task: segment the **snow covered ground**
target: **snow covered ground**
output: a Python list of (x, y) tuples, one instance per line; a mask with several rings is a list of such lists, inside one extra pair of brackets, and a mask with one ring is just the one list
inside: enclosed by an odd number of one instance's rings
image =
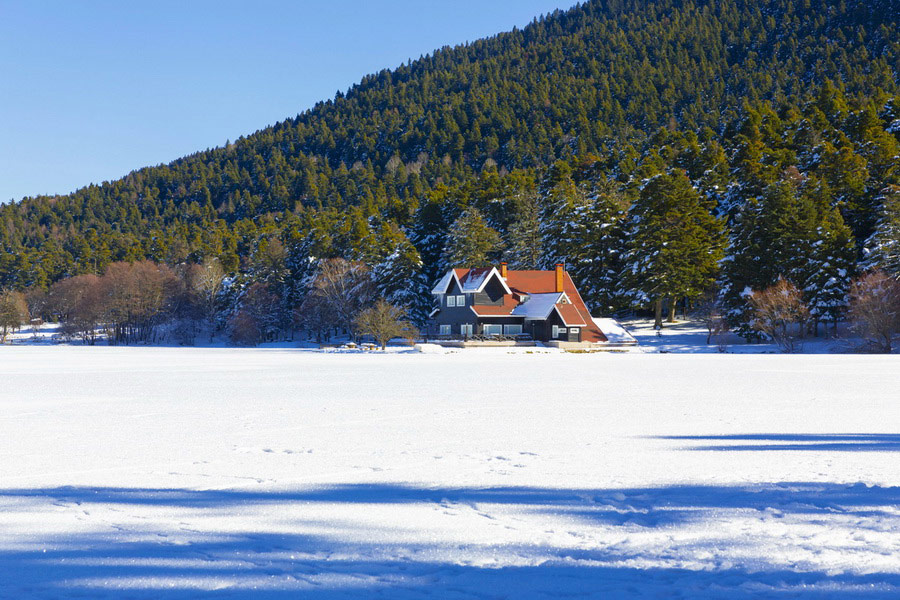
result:
[(20, 346), (0, 350), (0, 598), (394, 598), (900, 598), (900, 356), (828, 355), (529, 354), (471, 350), (449, 354), (326, 354), (295, 350), (269, 350)]
[[(663, 329), (659, 331), (653, 329), (653, 319), (622, 320), (622, 324), (637, 341), (643, 352), (684, 353), (777, 353), (782, 352), (775, 343), (748, 344), (744, 339), (732, 332), (712, 338), (710, 344), (706, 343), (708, 332), (702, 323), (689, 320), (682, 320), (675, 323), (665, 323)], [(863, 340), (850, 334), (845, 324), (840, 329), (841, 337), (834, 337), (830, 329), (827, 336), (820, 331), (820, 337), (810, 336), (797, 344), (797, 352), (805, 354), (850, 353), (858, 352), (863, 346)]]

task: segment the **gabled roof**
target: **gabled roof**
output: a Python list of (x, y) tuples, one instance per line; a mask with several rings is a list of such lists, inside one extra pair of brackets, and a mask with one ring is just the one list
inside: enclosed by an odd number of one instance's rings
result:
[[(506, 293), (501, 305), (475, 305), (469, 307), (479, 317), (522, 317), (532, 319), (547, 319), (554, 309), (566, 326), (582, 328), (581, 340), (591, 342), (606, 342), (607, 338), (597, 326), (569, 274), (563, 271), (563, 292), (556, 291), (556, 272), (552, 270), (547, 271), (529, 270), (508, 270), (505, 281), (494, 266), (474, 269), (451, 269), (431, 292), (437, 294), (445, 294), (453, 280), (464, 293), (481, 292), (494, 275), (503, 284)], [(520, 302), (519, 297), (529, 296), (525, 302)]]
[(441, 294), (446, 293), (451, 281), (453, 281), (455, 276), (454, 270), (448, 270), (444, 276), (436, 285), (432, 290), (432, 294)]
[(525, 302), (520, 303), (513, 309), (511, 314), (517, 316), (522, 316), (528, 319), (546, 319), (550, 314), (556, 304), (566, 295), (561, 292), (554, 292), (552, 293), (542, 293), (530, 294)]
[[(555, 308), (566, 326), (583, 327), (588, 325), (578, 309), (574, 304), (557, 304)], [(588, 320), (593, 323), (592, 319)]]
[[(582, 341), (599, 342), (604, 342), (608, 340), (593, 321), (592, 317), (568, 272), (563, 271), (563, 291), (571, 304), (554, 304), (563, 321), (568, 326), (582, 327), (581, 337)], [(531, 270), (508, 270), (506, 282), (512, 290), (521, 294), (527, 294), (533, 297), (538, 294), (556, 293), (556, 273), (552, 270), (545, 271)]]
[(450, 269), (432, 291), (433, 294), (441, 294), (446, 293), (451, 281), (456, 281), (458, 287), (464, 293), (474, 293), (481, 292), (494, 275), (504, 288), (506, 294), (511, 294), (512, 292), (495, 267), (480, 267), (482, 268), (464, 269)]

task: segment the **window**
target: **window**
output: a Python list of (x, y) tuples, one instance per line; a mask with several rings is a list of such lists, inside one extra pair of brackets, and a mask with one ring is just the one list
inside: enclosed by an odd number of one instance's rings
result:
[(501, 335), (503, 332), (503, 326), (499, 324), (485, 324), (483, 327), (484, 335)]
[(567, 333), (567, 329), (563, 327), (559, 327), (561, 328), (558, 328), (559, 334), (561, 334), (562, 335)]
[(447, 324), (443, 324), (441, 325), (440, 326), (440, 335), (450, 335), (451, 333), (451, 325)]
[(504, 335), (517, 335), (522, 333), (522, 324), (516, 324), (514, 325), (504, 325)]
[(456, 296), (450, 295), (449, 294), (446, 298), (446, 303), (447, 307), (455, 307), (456, 305)]
[(473, 324), (460, 324), (460, 334), (465, 337), (472, 336), (473, 334)]
[(466, 304), (465, 296), (463, 295), (457, 295), (456, 298), (456, 306), (460, 307), (464, 307)]
[(555, 338), (559, 336), (559, 328), (556, 324), (552, 326), (552, 330), (551, 337)]

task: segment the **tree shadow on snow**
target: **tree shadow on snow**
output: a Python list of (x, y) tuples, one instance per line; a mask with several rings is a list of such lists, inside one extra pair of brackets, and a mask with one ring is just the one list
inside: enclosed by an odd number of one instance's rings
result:
[[(715, 435), (655, 436), (659, 439), (704, 442), (708, 444), (688, 447), (684, 450), (705, 451), (793, 451), (797, 450), (814, 451), (865, 452), (900, 452), (900, 434), (741, 434), (739, 435)], [(752, 444), (739, 444), (732, 442), (757, 442)], [(729, 442), (718, 444), (709, 444), (708, 442)]]
[[(900, 488), (799, 482), (746, 486), (683, 486), (618, 489), (553, 489), (525, 487), (429, 489), (399, 484), (359, 484), (287, 491), (206, 490), (74, 487), (0, 490), (0, 502), (5, 514), (68, 511), (79, 514), (105, 510), (92, 531), (77, 530), (62, 537), (36, 533), (0, 545), (0, 597), (259, 598), (265, 600), (355, 598), (542, 598), (574, 595), (591, 598), (890, 598), (900, 594), (900, 573), (843, 574), (754, 564), (751, 568), (728, 563), (729, 555), (710, 542), (709, 551), (721, 556), (696, 570), (667, 567), (668, 557), (633, 546), (625, 549), (551, 545), (478, 545), (451, 540), (359, 542), (366, 534), (341, 537), (347, 522), (335, 522), (332, 533), (325, 524), (303, 519), (303, 508), (325, 503), (360, 511), (382, 504), (423, 504), (438, 507), (507, 508), (598, 528), (615, 529), (621, 536), (657, 532), (732, 510), (774, 518), (799, 519), (809, 523), (838, 514), (865, 528), (865, 518), (878, 517), (881, 528), (898, 529)], [(128, 515), (130, 510), (170, 525), (206, 516), (225, 517), (239, 525), (227, 531), (192, 531), (187, 525), (178, 532), (158, 531), (134, 517), (109, 522), (110, 514)], [(469, 560), (466, 556), (490, 556), (493, 551), (503, 556), (498, 564), (509, 564), (508, 557), (519, 557), (518, 565), (495, 568), (487, 559)], [(270, 508), (265, 519), (242, 522), (242, 516), (259, 507)], [(326, 533), (296, 534), (303, 524), (324, 526)], [(441, 557), (461, 556), (461, 563)]]

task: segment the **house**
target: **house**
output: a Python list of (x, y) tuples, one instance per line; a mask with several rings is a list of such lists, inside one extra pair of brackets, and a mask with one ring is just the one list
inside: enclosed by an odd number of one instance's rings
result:
[(505, 262), (498, 267), (451, 269), (432, 290), (437, 305), (430, 315), (429, 333), (440, 337), (465, 339), (474, 335), (489, 336), (529, 336), (534, 340), (547, 342), (588, 343), (607, 342), (606, 338), (593, 320), (574, 283), (562, 264), (549, 271), (508, 269)]

